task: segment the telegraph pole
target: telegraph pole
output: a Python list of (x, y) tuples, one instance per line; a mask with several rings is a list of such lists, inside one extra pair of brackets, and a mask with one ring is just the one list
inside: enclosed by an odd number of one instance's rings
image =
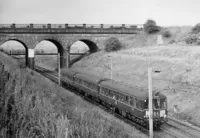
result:
[(58, 53), (58, 58), (57, 56), (58, 62), (58, 68), (57, 66), (58, 70), (58, 84), (60, 85), (61, 84), (60, 81), (60, 75), (61, 77), (60, 72), (60, 53)]
[(112, 81), (112, 58), (113, 57), (109, 56), (110, 60), (110, 78)]
[(153, 109), (152, 104), (152, 68), (148, 68), (148, 84), (149, 98), (149, 138), (153, 138), (153, 114), (152, 107)]

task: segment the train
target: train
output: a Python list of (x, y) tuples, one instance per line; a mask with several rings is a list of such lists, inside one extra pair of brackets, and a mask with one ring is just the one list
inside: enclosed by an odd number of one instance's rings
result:
[[(127, 118), (144, 127), (148, 129), (149, 127), (149, 121), (148, 98), (148, 92), (147, 90), (143, 90), (137, 87), (133, 87), (128, 85), (124, 83), (118, 82), (107, 78), (99, 77), (92, 75), (89, 73), (83, 73), (69, 69), (61, 76), (62, 81), (62, 85), (71, 89), (74, 89), (79, 93), (90, 98), (95, 101), (104, 105), (111, 109), (113, 111), (121, 115), (122, 116)], [(167, 122), (167, 97), (164, 95), (160, 93), (154, 93), (152, 102), (153, 106), (153, 127), (157, 129), (163, 124)]]

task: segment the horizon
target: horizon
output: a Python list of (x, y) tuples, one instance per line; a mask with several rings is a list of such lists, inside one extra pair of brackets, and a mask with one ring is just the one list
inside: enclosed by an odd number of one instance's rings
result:
[(200, 20), (197, 18), (200, 12), (200, 1), (196, 0), (191, 1), (187, 0), (151, 0), (147, 1), (143, 0), (138, 1), (134, 0), (128, 0), (124, 1), (120, 0), (108, 0), (110, 1), (102, 0), (87, 0), (83, 1), (79, 0), (54, 0), (50, 1), (46, 0), (14, 0), (16, 1), (8, 0), (0, 0), (0, 24), (31, 24), (29, 23), (38, 24), (66, 24), (64, 23), (73, 24), (135, 24), (142, 25), (149, 19), (156, 20), (157, 25), (165, 27), (174, 26), (193, 26), (200, 22)]

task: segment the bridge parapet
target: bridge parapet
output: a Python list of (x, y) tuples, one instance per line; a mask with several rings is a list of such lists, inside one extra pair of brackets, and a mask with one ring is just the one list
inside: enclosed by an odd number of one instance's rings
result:
[(137, 32), (142, 30), (142, 25), (135, 25), (117, 24), (113, 25), (109, 24), (0, 24), (0, 33), (64, 33), (68, 34), (66, 33), (74, 34), (72, 33), (91, 34), (132, 34), (136, 34)]

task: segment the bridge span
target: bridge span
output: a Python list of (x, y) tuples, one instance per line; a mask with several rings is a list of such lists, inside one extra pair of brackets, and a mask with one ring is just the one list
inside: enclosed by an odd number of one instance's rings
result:
[(85, 43), (89, 48), (89, 52), (95, 52), (103, 48), (102, 43), (107, 39), (111, 37), (115, 37), (122, 41), (127, 37), (133, 36), (142, 30), (142, 25), (127, 25), (123, 24), (119, 25), (95, 24), (0, 24), (0, 45), (8, 41), (13, 40), (17, 41), (23, 45), (25, 49), (26, 59), (26, 65), (31, 68), (34, 68), (34, 64), (35, 48), (40, 41), (46, 40), (52, 42), (57, 48), (60, 55), (60, 63), (61, 68), (66, 66), (68, 69), (70, 62), (69, 64), (70, 58), (70, 47), (77, 41), (81, 41)]

